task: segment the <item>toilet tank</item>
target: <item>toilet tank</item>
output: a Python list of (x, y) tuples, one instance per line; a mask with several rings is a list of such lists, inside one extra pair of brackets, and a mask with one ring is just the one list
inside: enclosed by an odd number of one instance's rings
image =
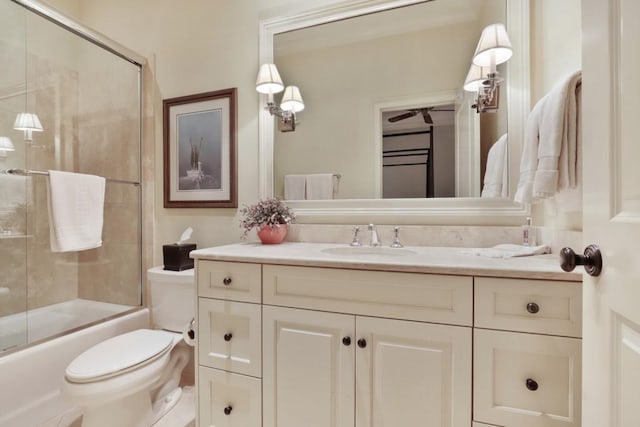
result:
[(149, 306), (151, 310), (151, 320), (153, 327), (176, 332), (182, 332), (195, 315), (195, 284), (194, 269), (179, 271), (164, 270), (161, 266), (152, 268), (147, 271), (147, 277), (149, 289)]

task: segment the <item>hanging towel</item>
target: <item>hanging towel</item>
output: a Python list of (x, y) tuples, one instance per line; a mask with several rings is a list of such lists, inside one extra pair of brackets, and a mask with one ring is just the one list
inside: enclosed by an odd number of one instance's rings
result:
[(50, 244), (52, 252), (65, 252), (86, 250), (102, 246), (102, 234), (105, 188), (105, 178), (92, 175), (50, 170), (49, 175), (48, 195), (50, 235)]
[(534, 202), (553, 196), (560, 190), (575, 188), (579, 183), (578, 163), (581, 140), (579, 128), (580, 115), (579, 100), (579, 87), (581, 83), (581, 71), (577, 71), (563, 80), (537, 103), (528, 118), (522, 155), (520, 179), (514, 200), (519, 203)]
[(527, 246), (512, 244), (500, 244), (490, 248), (472, 248), (461, 251), (462, 254), (470, 255), (483, 256), (493, 258), (507, 258), (537, 255), (551, 253), (551, 249), (548, 245), (532, 246)]
[(481, 197), (492, 198), (508, 197), (508, 169), (507, 165), (508, 157), (507, 153), (508, 139), (507, 134), (504, 134), (493, 144), (488, 153)]
[(334, 192), (336, 187), (335, 178), (334, 174), (311, 174), (306, 176), (306, 200), (324, 200), (333, 199), (335, 194)]
[(306, 175), (290, 174), (284, 175), (284, 200), (304, 200), (306, 195), (305, 196), (306, 184)]
[(532, 202), (533, 184), (534, 178), (537, 166), (537, 160), (539, 140), (539, 126), (546, 97), (544, 97), (538, 101), (530, 113), (526, 122), (525, 131), (520, 164), (520, 176), (515, 196), (514, 201), (521, 204)]
[(576, 169), (576, 164), (578, 145), (578, 129), (576, 91), (578, 85), (581, 81), (581, 72), (576, 72), (563, 81), (552, 89), (547, 96), (540, 123), (540, 136), (538, 154), (538, 165), (534, 179), (533, 194), (534, 199), (551, 197), (559, 190), (570, 188), (575, 188), (577, 182)]

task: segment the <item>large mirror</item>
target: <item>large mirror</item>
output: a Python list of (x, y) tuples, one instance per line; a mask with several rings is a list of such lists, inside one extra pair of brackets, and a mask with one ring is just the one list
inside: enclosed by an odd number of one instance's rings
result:
[[(391, 216), (394, 222), (432, 222), (435, 216), (451, 219), (469, 215), (484, 217), (480, 222), (499, 223), (513, 219), (518, 222), (525, 211), (505, 198), (479, 199), (489, 147), (504, 134), (509, 134), (508, 172), (511, 186), (515, 185), (521, 144), (523, 112), (528, 109), (528, 75), (526, 71), (528, 51), (527, 2), (498, 0), (434, 0), (428, 1), (375, 2), (368, 6), (345, 6), (320, 10), (297, 17), (262, 22), (261, 61), (277, 63), (285, 83), (301, 87), (307, 108), (298, 117), (300, 123), (294, 132), (274, 132), (273, 119), (263, 112), (260, 117), (261, 139), (261, 196), (284, 195), (284, 175), (291, 174), (330, 173), (339, 177), (334, 200), (288, 201), (304, 221), (344, 219), (354, 216)], [(462, 91), (462, 86), (482, 28), (493, 22), (506, 22), (514, 48), (514, 58), (498, 68), (504, 77), (498, 112), (478, 114), (470, 108), (476, 94)], [(402, 158), (393, 158), (398, 150), (413, 150), (420, 147), (431, 148), (431, 168), (424, 152), (413, 151)], [(410, 135), (401, 142), (402, 133)]]

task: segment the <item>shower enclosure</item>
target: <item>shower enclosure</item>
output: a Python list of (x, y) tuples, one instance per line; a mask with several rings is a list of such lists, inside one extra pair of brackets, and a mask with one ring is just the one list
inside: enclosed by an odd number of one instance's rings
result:
[[(0, 356), (30, 344), (136, 309), (141, 305), (142, 282), (141, 148), (141, 58), (50, 9), (30, 0), (0, 0), (0, 179)], [(47, 198), (48, 170), (60, 170), (98, 175), (107, 178), (104, 212), (103, 244), (100, 248), (77, 252), (55, 253), (50, 250), (48, 202)]]

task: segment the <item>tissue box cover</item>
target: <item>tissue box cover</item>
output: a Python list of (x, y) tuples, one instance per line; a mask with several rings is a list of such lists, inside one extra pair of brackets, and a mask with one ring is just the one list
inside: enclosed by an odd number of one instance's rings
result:
[(167, 270), (180, 271), (192, 268), (194, 267), (194, 260), (189, 257), (189, 252), (196, 249), (196, 244), (190, 243), (185, 243), (179, 244), (175, 243), (173, 244), (163, 245), (163, 249), (164, 269)]

